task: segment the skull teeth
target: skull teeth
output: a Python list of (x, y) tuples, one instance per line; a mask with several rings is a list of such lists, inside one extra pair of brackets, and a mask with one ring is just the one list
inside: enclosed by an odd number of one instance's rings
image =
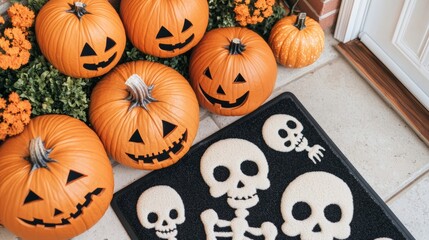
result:
[(164, 234), (166, 234), (176, 231), (176, 228), (172, 229), (160, 230), (155, 230), (158, 232)]
[(258, 194), (256, 193), (254, 194), (249, 196), (237, 197), (232, 198), (234, 197), (227, 197), (235, 200), (247, 200), (252, 198)]

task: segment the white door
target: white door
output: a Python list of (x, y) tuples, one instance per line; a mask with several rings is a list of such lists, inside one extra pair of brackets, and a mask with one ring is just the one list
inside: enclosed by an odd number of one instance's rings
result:
[(352, 2), (354, 8), (359, 8), (360, 10), (355, 9), (353, 12), (361, 17), (352, 16), (352, 18), (360, 20), (360, 24), (358, 32), (361, 41), (386, 65), (412, 94), (429, 110), (429, 0), (372, 0), (358, 1), (342, 0)]

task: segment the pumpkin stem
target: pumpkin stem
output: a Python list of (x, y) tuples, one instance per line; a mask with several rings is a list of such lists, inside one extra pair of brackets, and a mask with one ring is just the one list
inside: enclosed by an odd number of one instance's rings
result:
[(302, 29), (306, 28), (305, 22), (306, 18), (306, 14), (305, 12), (301, 12), (298, 16), (296, 21), (294, 25), (296, 27), (300, 30), (304, 30)]
[(127, 100), (131, 101), (130, 108), (129, 106), (129, 111), (135, 107), (142, 107), (146, 110), (148, 110), (147, 105), (148, 104), (152, 102), (156, 102), (157, 100), (151, 96), (151, 93), (154, 87), (154, 85), (147, 86), (143, 79), (138, 75), (134, 74), (129, 77), (125, 83), (129, 92), (130, 95), (128, 96)]
[(49, 157), (49, 155), (52, 150), (53, 149), (46, 149), (41, 138), (40, 137), (36, 137), (36, 138), (30, 140), (29, 150), (30, 154), (30, 156), (29, 160), (32, 165), (32, 167), (31, 172), (35, 170), (40, 168), (44, 168), (49, 169), (47, 163), (52, 162), (57, 162)]
[(242, 43), (240, 39), (236, 38), (235, 38), (233, 39), (232, 39), (228, 48), (230, 54), (233, 55), (240, 54), (245, 51), (246, 46)]
[(74, 4), (70, 4), (68, 5), (72, 8), (71, 9), (66, 11), (69, 13), (74, 13), (79, 19), (86, 14), (90, 14), (85, 8), (87, 5), (84, 3), (77, 1), (78, 2), (74, 2)]

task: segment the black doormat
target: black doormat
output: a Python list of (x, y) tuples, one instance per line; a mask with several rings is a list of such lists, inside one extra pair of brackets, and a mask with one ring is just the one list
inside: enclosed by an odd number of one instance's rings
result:
[(283, 93), (254, 112), (240, 119), (193, 146), (183, 159), (173, 166), (152, 172), (114, 194), (112, 206), (129, 235), (133, 239), (179, 239), (234, 239), (297, 239), (316, 240), (332, 239), (387, 240), (414, 239), (406, 229), (365, 181), (292, 93)]

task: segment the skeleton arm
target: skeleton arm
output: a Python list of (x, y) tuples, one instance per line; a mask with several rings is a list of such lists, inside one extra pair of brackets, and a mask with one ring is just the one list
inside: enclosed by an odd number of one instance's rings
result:
[(247, 229), (248, 232), (255, 236), (259, 236), (263, 235), (265, 238), (265, 240), (274, 240), (276, 237), (278, 232), (276, 227), (273, 223), (269, 222), (264, 222), (261, 226), (260, 228), (256, 228), (250, 227)]
[(318, 146), (317, 144), (312, 147), (307, 146), (305, 150), (308, 152), (308, 157), (312, 160), (314, 164), (317, 164), (316, 160), (320, 162), (321, 162), (321, 158), (324, 156), (322, 152), (323, 151), (325, 151), (325, 149), (319, 145)]

